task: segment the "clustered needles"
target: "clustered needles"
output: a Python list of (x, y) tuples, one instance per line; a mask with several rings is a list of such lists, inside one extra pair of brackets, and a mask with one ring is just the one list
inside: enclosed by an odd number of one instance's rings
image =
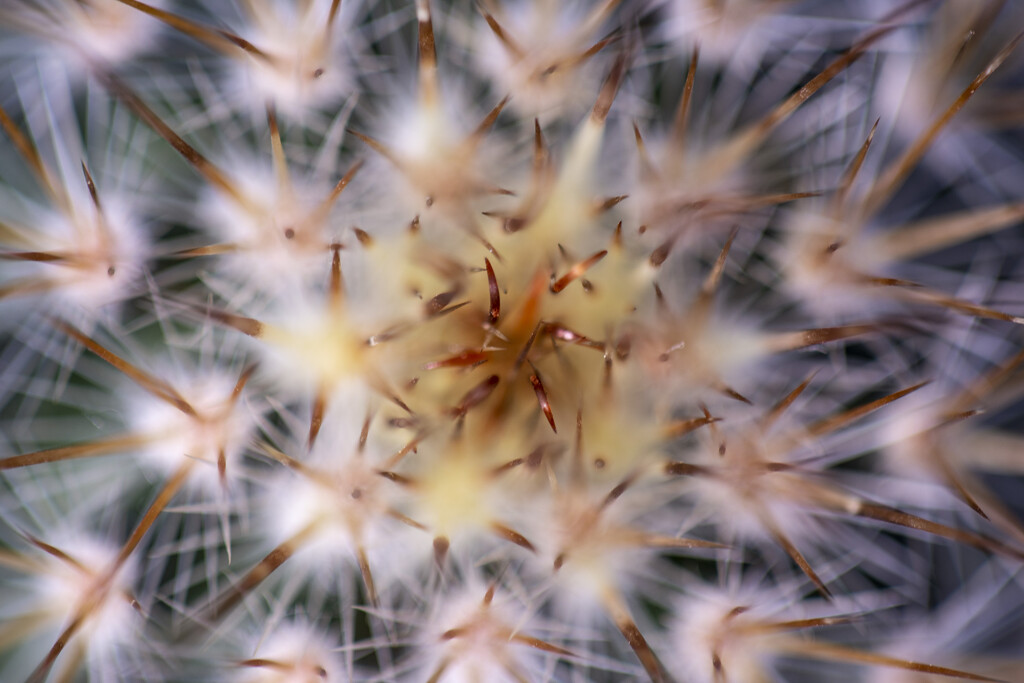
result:
[(17, 0), (1, 9), (0, 159), (0, 678), (31, 681), (672, 681), (676, 682), (1018, 680), (1024, 675), (1024, 529), (1016, 500), (1024, 443), (1011, 419), (1020, 404), (1022, 351), (1021, 116), (1004, 102), (1020, 101), (1024, 12), (1005, 0), (877, 2), (847, 9), (827, 2), (312, 0)]

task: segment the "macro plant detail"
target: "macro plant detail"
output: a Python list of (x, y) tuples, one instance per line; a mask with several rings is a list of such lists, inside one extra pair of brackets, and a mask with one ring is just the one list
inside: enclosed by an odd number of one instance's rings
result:
[(1024, 363), (1021, 178), (1024, 9), (1012, 0), (882, 0), (866, 3), (651, 0), (12, 0), (0, 15), (0, 426), (0, 679), (18, 681), (675, 681), (682, 682), (1020, 680), (1024, 677), (1021, 368)]

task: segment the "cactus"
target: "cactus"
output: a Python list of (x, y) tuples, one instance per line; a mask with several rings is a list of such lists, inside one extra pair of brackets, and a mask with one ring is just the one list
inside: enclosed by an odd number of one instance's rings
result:
[(0, 678), (15, 681), (662, 681), (666, 682), (1018, 680), (1024, 674), (1021, 569), (1024, 535), (1017, 498), (1023, 442), (1015, 425), (1024, 359), (1019, 251), (1024, 199), (1019, 182), (1022, 7), (999, 0), (866, 3), (626, 0), (14, 0), (1, 9), (0, 161)]

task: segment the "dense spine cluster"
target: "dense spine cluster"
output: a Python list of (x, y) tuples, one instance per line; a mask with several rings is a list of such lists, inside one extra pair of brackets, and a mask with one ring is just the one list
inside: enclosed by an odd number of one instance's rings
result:
[(1024, 533), (1019, 498), (1024, 446), (1017, 426), (1024, 360), (1023, 141), (1024, 8), (1011, 0), (880, 0), (870, 3), (632, 0), (12, 0), (0, 12), (0, 510), (0, 679), (16, 681), (671, 681), (686, 682), (1016, 680), (1024, 678)]

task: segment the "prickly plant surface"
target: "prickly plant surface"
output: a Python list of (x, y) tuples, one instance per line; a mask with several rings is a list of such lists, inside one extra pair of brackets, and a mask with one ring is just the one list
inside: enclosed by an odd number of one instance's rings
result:
[(1021, 395), (1024, 358), (1024, 114), (1024, 7), (1013, 0), (820, 1), (562, 0), (9, 0), (0, 9), (0, 679), (7, 681), (671, 681), (675, 682), (1024, 680)]

